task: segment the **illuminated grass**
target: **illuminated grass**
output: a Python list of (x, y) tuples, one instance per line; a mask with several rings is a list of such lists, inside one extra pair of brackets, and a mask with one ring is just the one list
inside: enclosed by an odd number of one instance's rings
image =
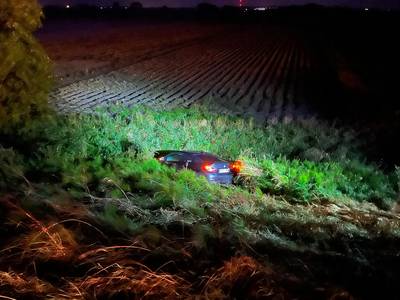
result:
[[(247, 166), (238, 184), (252, 192), (280, 195), (291, 201), (311, 202), (319, 199), (370, 201), (386, 209), (396, 197), (397, 183), (394, 174), (387, 175), (372, 163), (366, 163), (357, 147), (358, 141), (351, 132), (315, 121), (306, 121), (298, 123), (270, 125), (264, 128), (257, 125), (251, 120), (213, 114), (201, 108), (177, 109), (162, 111), (141, 107), (133, 109), (112, 108), (110, 112), (99, 112), (94, 115), (70, 115), (52, 118), (44, 122), (32, 123), (14, 146), (21, 154), (6, 154), (11, 150), (3, 149), (0, 153), (4, 158), (0, 167), (0, 173), (4, 176), (3, 182), (27, 173), (33, 180), (38, 177), (60, 183), (72, 192), (87, 193), (107, 197), (121, 197), (125, 192), (152, 196), (159, 205), (170, 205), (179, 199), (183, 199), (189, 207), (197, 197), (208, 203), (218, 198), (217, 194), (225, 191), (206, 183), (204, 179), (196, 177), (192, 172), (177, 172), (161, 165), (151, 158), (154, 152), (161, 149), (199, 150), (213, 152), (227, 159), (243, 159)], [(26, 151), (25, 145), (31, 145), (31, 151)], [(10, 162), (19, 158), (19, 163)]]
[[(396, 198), (396, 175), (387, 175), (374, 165), (363, 161), (355, 139), (349, 132), (314, 122), (258, 127), (250, 120), (215, 115), (199, 108), (185, 110), (157, 111), (146, 108), (128, 110), (117, 110), (111, 115), (105, 112), (94, 115), (69, 115), (31, 124), (11, 145), (15, 149), (5, 148), (0, 149), (0, 181), (5, 192), (35, 194), (51, 198), (74, 198), (89, 204), (88, 209), (98, 222), (121, 233), (137, 234), (150, 226), (167, 227), (182, 223), (194, 228), (194, 244), (201, 248), (211, 240), (227, 235), (234, 240), (269, 243), (275, 246), (295, 250), (319, 251), (316, 245), (304, 241), (345, 240), (350, 237), (373, 238), (385, 233), (398, 237), (398, 227), (393, 223), (358, 222), (359, 217), (354, 201), (375, 203), (387, 209)], [(238, 186), (222, 187), (208, 183), (205, 178), (196, 176), (191, 170), (177, 171), (161, 164), (151, 156), (158, 149), (188, 149), (209, 151), (231, 159), (241, 158), (247, 163), (244, 173), (238, 180)], [(76, 248), (75, 241), (61, 226), (58, 231), (47, 235), (25, 236), (25, 250), (31, 256), (42, 257), (60, 246), (60, 237), (71, 242), (66, 246)], [(363, 213), (374, 215), (372, 221), (380, 217), (367, 203)], [(315, 211), (304, 203), (316, 203), (323, 213)], [(354, 221), (342, 218), (348, 211), (356, 216)], [(343, 212), (336, 215), (335, 209)]]

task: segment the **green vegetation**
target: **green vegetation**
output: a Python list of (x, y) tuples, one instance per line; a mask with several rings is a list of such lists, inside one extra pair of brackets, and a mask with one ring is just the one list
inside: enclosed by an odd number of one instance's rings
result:
[[(373, 202), (387, 209), (394, 202), (398, 188), (395, 174), (387, 175), (376, 166), (361, 159), (362, 155), (357, 149), (357, 141), (350, 132), (312, 121), (299, 123), (272, 125), (266, 128), (259, 127), (250, 120), (212, 114), (203, 108), (179, 109), (159, 111), (144, 107), (131, 109), (114, 108), (109, 111), (99, 111), (95, 114), (55, 116), (31, 122), (12, 136), (0, 151), (0, 181), (5, 192), (21, 190), (21, 186), (37, 186), (41, 194), (48, 195), (64, 190), (73, 198), (103, 201), (103, 205), (96, 207), (96, 214), (101, 221), (114, 227), (119, 231), (135, 231), (152, 224), (166, 224), (169, 219), (179, 219), (194, 225), (209, 218), (221, 218), (231, 226), (238, 236), (253, 235), (251, 227), (278, 222), (274, 214), (280, 199), (285, 203), (302, 204), (327, 202), (355, 206), (354, 200), (361, 202)], [(191, 170), (177, 171), (162, 164), (152, 158), (154, 151), (161, 149), (180, 149), (209, 151), (229, 159), (243, 159), (247, 165), (236, 186), (228, 188), (210, 184), (202, 177), (198, 177)], [(170, 210), (171, 216), (160, 216), (160, 210)], [(323, 227), (330, 222), (318, 220)], [(306, 222), (310, 222), (314, 217), (309, 215)]]
[[(226, 193), (230, 190), (210, 185), (189, 171), (179, 172), (161, 165), (151, 157), (155, 151), (161, 149), (180, 149), (209, 151), (228, 159), (243, 159), (247, 166), (238, 183), (243, 189), (256, 194), (263, 193), (282, 196), (293, 202), (310, 202), (325, 199), (348, 202), (352, 200), (373, 202), (381, 207), (388, 208), (395, 199), (398, 188), (394, 174), (386, 174), (373, 164), (363, 160), (362, 155), (357, 149), (357, 141), (350, 132), (312, 121), (292, 124), (271, 125), (266, 128), (259, 127), (250, 120), (217, 115), (201, 108), (159, 111), (141, 107), (133, 109), (114, 108), (110, 112), (100, 111), (92, 115), (71, 115), (32, 122), (21, 131), (17, 141), (10, 144), (18, 154), (9, 155), (10, 149), (3, 149), (4, 157), (0, 170), (4, 177), (25, 172), (27, 180), (42, 180), (58, 183), (77, 194), (90, 192), (94, 194), (109, 197), (120, 196), (124, 193), (142, 193), (158, 199), (163, 203), (170, 203), (183, 198), (189, 203), (193, 197), (209, 202), (219, 198), (219, 193)], [(9, 171), (14, 160), (18, 161), (13, 172)]]
[(38, 43), (31, 33), (40, 28), (41, 22), (42, 12), (36, 0), (2, 0), (0, 4), (0, 114), (0, 126), (3, 130), (27, 121), (36, 117), (47, 110), (47, 95), (50, 89), (51, 83), (51, 64), (49, 59), (39, 43)]

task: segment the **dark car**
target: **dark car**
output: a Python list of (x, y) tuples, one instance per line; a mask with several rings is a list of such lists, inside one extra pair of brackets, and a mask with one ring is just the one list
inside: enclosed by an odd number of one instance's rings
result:
[(241, 163), (237, 161), (233, 162), (221, 159), (214, 155), (206, 152), (181, 151), (167, 150), (155, 152), (155, 158), (159, 160), (162, 163), (180, 170), (186, 168), (192, 170), (197, 174), (206, 177), (209, 182), (223, 184), (232, 184), (234, 176), (237, 176), (240, 171)]

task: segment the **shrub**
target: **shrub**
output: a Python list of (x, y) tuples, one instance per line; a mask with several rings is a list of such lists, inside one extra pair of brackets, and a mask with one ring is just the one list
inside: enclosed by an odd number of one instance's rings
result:
[(51, 86), (51, 65), (50, 60), (32, 34), (41, 24), (42, 11), (36, 0), (2, 0), (0, 3), (0, 129), (7, 132), (13, 126), (22, 124), (48, 110), (47, 99), (47, 95)]
[(317, 163), (309, 161), (291, 160), (284, 158), (280, 158), (275, 160), (262, 160), (261, 165), (263, 172), (259, 180), (259, 185), (262, 190), (269, 193), (288, 196), (296, 200), (305, 201), (310, 201), (323, 198), (336, 199), (343, 199), (350, 198), (360, 201), (371, 201), (383, 208), (388, 208), (389, 203), (394, 200), (395, 194), (394, 186), (390, 182), (390, 178), (377, 168), (372, 165), (368, 165), (355, 160), (350, 160), (346, 164), (342, 164), (335, 162), (324, 162)]
[(323, 198), (338, 198), (343, 196), (339, 189), (339, 185), (347, 179), (342, 175), (339, 165), (332, 163), (316, 163), (308, 161), (290, 160), (284, 158), (280, 158), (276, 160), (265, 160), (261, 162), (263, 173), (259, 181), (260, 188), (264, 191), (269, 193), (288, 196), (301, 201), (310, 201)]
[(347, 182), (339, 187), (343, 193), (354, 199), (368, 201), (375, 203), (378, 207), (385, 208), (389, 208), (390, 204), (394, 199), (396, 194), (395, 191), (395, 187), (391, 182), (390, 177), (373, 165), (364, 163), (357, 160), (352, 160), (343, 166), (343, 174), (346, 178)]

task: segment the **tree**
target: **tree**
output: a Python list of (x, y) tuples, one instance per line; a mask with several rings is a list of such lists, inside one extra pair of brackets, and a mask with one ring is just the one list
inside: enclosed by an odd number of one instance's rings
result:
[(197, 9), (201, 11), (209, 12), (213, 12), (218, 11), (218, 7), (217, 6), (206, 2), (202, 2), (197, 5)]
[(213, 18), (217, 16), (219, 11), (219, 8), (215, 5), (208, 3), (204, 2), (199, 4), (198, 3), (197, 10), (202, 17), (211, 18)]
[(52, 71), (50, 59), (32, 33), (41, 26), (41, 21), (43, 14), (41, 9), (36, 0), (0, 0), (0, 129), (4, 130), (25, 122), (40, 115), (48, 110), (48, 94), (51, 88), (52, 78)]

